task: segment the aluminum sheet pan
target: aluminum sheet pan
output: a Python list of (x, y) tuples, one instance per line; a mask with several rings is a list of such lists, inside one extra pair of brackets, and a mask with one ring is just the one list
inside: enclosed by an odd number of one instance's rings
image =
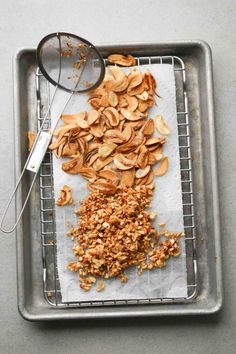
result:
[[(35, 185), (23, 217), (17, 229), (17, 251), (18, 305), (19, 311), (24, 318), (30, 320), (42, 320), (100, 318), (147, 316), (182, 315), (193, 314), (208, 314), (218, 312), (222, 305), (222, 286), (221, 263), (220, 234), (218, 196), (217, 174), (214, 123), (212, 68), (211, 52), (208, 45), (201, 41), (186, 41), (182, 42), (148, 43), (131, 43), (115, 45), (111, 44), (98, 46), (104, 57), (115, 52), (129, 53), (139, 57), (173, 55), (180, 57), (185, 62), (187, 77), (187, 88), (189, 105), (190, 133), (193, 175), (193, 188), (195, 207), (196, 255), (198, 267), (198, 280), (199, 284), (197, 296), (190, 303), (171, 303), (137, 304), (113, 306), (109, 303), (105, 306), (62, 308), (53, 307), (45, 300), (43, 288), (42, 273), (43, 268), (41, 255), (39, 182)], [(18, 178), (27, 156), (27, 131), (36, 129), (36, 115), (37, 99), (35, 92), (36, 53), (35, 48), (25, 48), (18, 51), (14, 60), (14, 96), (15, 118), (15, 177)], [(16, 209), (20, 210), (29, 182), (27, 177), (22, 182), (21, 197), (17, 198)]]

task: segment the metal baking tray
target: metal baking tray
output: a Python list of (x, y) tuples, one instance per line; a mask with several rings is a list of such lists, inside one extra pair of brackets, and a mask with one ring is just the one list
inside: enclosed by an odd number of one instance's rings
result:
[[(56, 272), (56, 248), (50, 223), (50, 212), (45, 213), (44, 203), (50, 204), (52, 197), (48, 191), (52, 187), (48, 173), (48, 165), (50, 168), (50, 153), (46, 158), (39, 178), (32, 192), (31, 197), (21, 222), (17, 227), (18, 303), (19, 311), (24, 318), (30, 320), (47, 320), (60, 319), (151, 316), (190, 314), (206, 314), (218, 312), (222, 305), (222, 290), (219, 213), (214, 125), (211, 51), (208, 45), (201, 41), (186, 41), (184, 42), (154, 43), (120, 44), (116, 45), (102, 45), (98, 47), (105, 59), (110, 53), (118, 52), (132, 54), (138, 58), (139, 65), (155, 62), (170, 62), (182, 78), (182, 93), (177, 91), (177, 104), (180, 140), (185, 141), (184, 151), (188, 154), (183, 156), (182, 166), (184, 175), (188, 172), (187, 183), (182, 189), (190, 199), (186, 201), (186, 246), (189, 253), (188, 276), (188, 297), (184, 299), (155, 299), (155, 301), (141, 301), (122, 302), (62, 304), (60, 297), (60, 290)], [(20, 173), (27, 156), (27, 130), (37, 130), (41, 115), (47, 103), (47, 91), (46, 82), (42, 82), (36, 63), (36, 52), (34, 48), (26, 48), (20, 50), (16, 55), (14, 62), (15, 133), (15, 153), (16, 179)], [(22, 180), (21, 197), (17, 198), (16, 207), (19, 211), (29, 183), (29, 177)], [(183, 103), (178, 102), (178, 95), (183, 96)], [(188, 165), (184, 166), (187, 160)]]

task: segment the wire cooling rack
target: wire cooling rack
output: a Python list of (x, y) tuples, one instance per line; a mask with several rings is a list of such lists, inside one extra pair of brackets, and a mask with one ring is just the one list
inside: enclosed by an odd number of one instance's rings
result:
[[(58, 275), (57, 264), (55, 209), (53, 178), (52, 153), (48, 151), (45, 156), (40, 172), (41, 231), (42, 253), (43, 277), (43, 284), (44, 296), (46, 300), (50, 305), (58, 308), (115, 305), (121, 305), (161, 303), (185, 303), (193, 301), (196, 297), (198, 288), (197, 277), (196, 243), (195, 236), (194, 211), (194, 200), (192, 185), (192, 171), (190, 141), (189, 126), (188, 97), (186, 82), (186, 71), (184, 62), (181, 58), (174, 56), (153, 56), (149, 57), (136, 57), (137, 65), (154, 64), (171, 64), (175, 73), (178, 129), (180, 157), (181, 180), (182, 188), (183, 214), (184, 220), (187, 273), (187, 298), (161, 298), (122, 300), (115, 300), (76, 302), (63, 303), (62, 300)], [(38, 128), (42, 125), (43, 118), (50, 101), (50, 95), (49, 84), (38, 69), (36, 73), (37, 116)], [(43, 124), (43, 129), (47, 131), (50, 127), (50, 118)]]

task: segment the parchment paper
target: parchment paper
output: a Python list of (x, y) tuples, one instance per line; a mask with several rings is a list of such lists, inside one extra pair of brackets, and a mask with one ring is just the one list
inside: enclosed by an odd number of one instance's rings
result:
[[(106, 280), (106, 288), (101, 292), (95, 292), (96, 285), (88, 292), (84, 292), (79, 286), (78, 274), (67, 270), (68, 261), (76, 261), (72, 251), (73, 243), (66, 235), (68, 229), (67, 224), (68, 219), (73, 225), (78, 222), (73, 211), (78, 208), (81, 202), (88, 194), (85, 179), (78, 175), (71, 175), (64, 173), (61, 169), (62, 159), (57, 159), (53, 154), (53, 168), (55, 195), (56, 199), (64, 184), (70, 185), (73, 190), (73, 197), (76, 202), (76, 206), (56, 207), (56, 229), (58, 270), (63, 302), (117, 299), (138, 299), (162, 297), (185, 297), (187, 293), (186, 266), (185, 243), (182, 237), (180, 241), (181, 247), (181, 256), (169, 258), (166, 268), (149, 271), (145, 271), (141, 276), (137, 275), (137, 270), (133, 267), (124, 272), (129, 276), (129, 281), (122, 285), (118, 279)], [(158, 223), (166, 223), (166, 229), (175, 232), (184, 231), (183, 218), (178, 139), (174, 72), (172, 66), (167, 64), (153, 64), (137, 67), (142, 71), (149, 69), (157, 81), (157, 90), (161, 98), (156, 97), (156, 104), (149, 112), (149, 117), (154, 117), (158, 114), (162, 115), (172, 131), (164, 148), (164, 153), (169, 159), (169, 170), (163, 177), (155, 178), (156, 187), (151, 209), (158, 213), (154, 226), (158, 229)], [(83, 94), (73, 96), (64, 113), (70, 114), (92, 109), (87, 102), (88, 96)], [(52, 107), (52, 118), (57, 115), (69, 94), (60, 90)], [(131, 69), (123, 69), (128, 71)]]

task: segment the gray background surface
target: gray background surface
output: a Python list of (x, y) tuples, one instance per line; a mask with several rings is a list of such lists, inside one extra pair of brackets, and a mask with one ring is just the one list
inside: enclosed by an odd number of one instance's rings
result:
[(183, 0), (157, 1), (145, 0), (141, 1), (109, 0), (76, 0), (6, 1), (0, 0), (0, 41), (1, 45), (0, 66), (0, 101), (1, 113), (0, 136), (1, 153), (0, 192), (1, 197), (0, 216), (13, 187), (13, 147), (12, 56), (20, 46), (36, 46), (39, 40), (48, 33), (58, 31), (65, 31), (79, 34), (94, 43), (128, 41), (151, 41), (193, 39), (203, 39), (209, 43), (213, 52), (216, 124), (222, 233), (224, 292), (225, 297), (223, 310), (218, 315), (206, 317), (167, 318), (126, 320), (47, 323), (30, 323), (23, 320), (18, 313), (16, 303), (16, 276), (15, 239), (14, 235), (1, 235), (0, 240), (0, 353), (84, 353), (88, 354), (109, 353), (209, 353), (236, 353), (235, 329), (236, 325), (236, 308), (235, 304), (236, 284), (236, 200), (235, 196), (236, 166), (235, 162), (236, 150), (236, 130), (235, 107), (236, 85), (236, 46), (235, 42), (236, 24), (236, 0), (200, 0)]

